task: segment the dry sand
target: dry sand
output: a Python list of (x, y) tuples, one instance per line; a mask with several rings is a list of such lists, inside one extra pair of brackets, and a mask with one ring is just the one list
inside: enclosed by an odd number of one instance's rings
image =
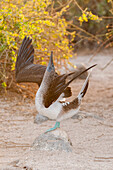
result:
[[(98, 65), (93, 71), (90, 79), (90, 83), (88, 91), (86, 95), (83, 100), (81, 107), (81, 111), (85, 111), (87, 113), (85, 116), (81, 114), (81, 119), (77, 120), (70, 119), (62, 122), (60, 127), (67, 132), (72, 142), (73, 146), (73, 151), (69, 153), (65, 152), (53, 151), (52, 152), (46, 151), (31, 151), (31, 146), (36, 137), (37, 137), (48, 129), (54, 125), (55, 121), (48, 121), (41, 124), (40, 125), (34, 124), (34, 119), (37, 113), (35, 108), (34, 101), (29, 99), (22, 100), (21, 96), (15, 93), (8, 92), (8, 96), (6, 97), (1, 96), (0, 99), (0, 169), (9, 170), (18, 169), (45, 170), (61, 170), (65, 169), (76, 170), (113, 170), (113, 62), (103, 71), (99, 70), (113, 57), (112, 51), (105, 51), (100, 53), (88, 64), (87, 64), (89, 59), (91, 55), (83, 52), (76, 59), (74, 58), (70, 60), (74, 63), (86, 63), (88, 67), (91, 64), (97, 63)], [(73, 93), (77, 94), (84, 80), (78, 80), (71, 85), (73, 89)]]

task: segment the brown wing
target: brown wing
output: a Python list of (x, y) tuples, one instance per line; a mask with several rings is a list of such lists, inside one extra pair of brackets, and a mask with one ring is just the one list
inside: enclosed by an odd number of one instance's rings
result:
[(22, 44), (19, 50), (19, 52), (17, 58), (15, 69), (15, 74), (16, 82), (20, 83), (21, 82), (32, 82), (36, 83), (40, 86), (44, 74), (46, 69), (46, 66), (41, 65), (37, 64), (33, 64), (34, 58), (34, 49), (32, 45), (31, 46), (32, 40), (32, 39), (25, 37), (23, 40)]
[(44, 66), (39, 65), (35, 64), (31, 64), (29, 65), (28, 65), (21, 69), (18, 73), (16, 77), (16, 82), (20, 83), (21, 82), (29, 82), (36, 83), (40, 86), (41, 83), (43, 78), (44, 72), (45, 74), (46, 67)]
[(44, 96), (44, 100), (43, 100), (45, 107), (49, 107), (52, 103), (56, 101), (62, 93), (64, 93), (68, 86), (73, 80), (77, 78), (85, 72), (92, 68), (93, 67), (97, 66), (96, 65), (92, 65), (92, 66), (86, 69), (79, 74), (74, 76), (73, 77), (71, 80), (66, 83), (66, 79), (71, 75), (73, 74), (73, 76), (75, 72), (70, 73), (68, 74), (64, 74), (56, 77), (52, 80), (50, 85), (49, 86), (47, 91)]

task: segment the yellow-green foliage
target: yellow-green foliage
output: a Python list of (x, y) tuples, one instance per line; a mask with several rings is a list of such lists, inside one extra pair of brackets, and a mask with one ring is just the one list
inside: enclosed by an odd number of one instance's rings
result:
[[(106, 34), (107, 39), (109, 40), (109, 39), (113, 39), (113, 26), (111, 21), (111, 24), (109, 24), (105, 27), (109, 30), (108, 31)], [(112, 18), (113, 20), (113, 0), (107, 0), (108, 2), (111, 6), (110, 13), (111, 11)], [(106, 46), (110, 47), (108, 46), (112, 47), (113, 45), (113, 40), (111, 41), (109, 41), (108, 45)]]
[(107, 0), (108, 3), (112, 3), (113, 1), (113, 0)]
[(61, 10), (60, 12), (53, 13), (51, 4), (52, 0), (18, 0), (2, 0), (4, 1), (0, 1), (0, 62), (1, 66), (0, 73), (0, 82), (4, 82), (6, 83), (2, 83), (3, 87), (6, 87), (8, 77), (7, 74), (7, 68), (11, 68), (8, 70), (10, 73), (10, 70), (14, 70), (17, 52), (16, 52), (20, 46), (25, 35), (29, 36), (33, 38), (33, 44), (35, 49), (37, 49), (35, 52), (36, 55), (38, 60), (41, 64), (46, 64), (47, 59), (48, 60), (45, 56), (49, 55), (51, 50), (55, 51), (54, 52), (55, 60), (58, 63), (59, 60), (62, 61), (65, 59), (67, 59), (71, 56), (70, 52), (71, 50), (68, 45), (68, 40), (66, 37), (68, 34), (66, 30), (67, 23), (66, 23), (65, 19), (61, 18), (62, 14)]
[(89, 21), (87, 20), (91, 20), (96, 21), (98, 22), (102, 20), (101, 18), (100, 18), (96, 15), (92, 14), (91, 10), (90, 12), (86, 10), (88, 9), (87, 8), (83, 11), (82, 12), (82, 16), (79, 17), (80, 24), (81, 26), (84, 21), (87, 22)]

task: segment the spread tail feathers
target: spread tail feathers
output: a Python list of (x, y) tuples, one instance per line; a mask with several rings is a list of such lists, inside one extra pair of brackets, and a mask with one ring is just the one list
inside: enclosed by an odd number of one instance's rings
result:
[[(83, 98), (87, 91), (89, 82), (89, 79), (91, 72), (90, 72), (87, 77), (84, 83), (80, 92), (79, 93), (78, 98), (80, 102), (82, 98)], [(91, 69), (91, 71), (92, 71), (92, 70)]]

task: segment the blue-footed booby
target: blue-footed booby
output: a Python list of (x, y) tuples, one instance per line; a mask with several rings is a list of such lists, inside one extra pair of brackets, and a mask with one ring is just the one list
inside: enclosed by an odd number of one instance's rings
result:
[[(53, 53), (51, 53), (49, 63), (47, 67), (39, 64), (34, 64), (34, 49), (32, 44), (32, 39), (28, 38), (30, 37), (25, 37), (19, 50), (16, 62), (15, 70), (15, 74), (16, 82), (20, 83), (23, 82), (28, 82), (37, 83), (39, 86), (39, 88), (36, 95), (35, 102), (35, 103), (37, 110), (40, 114), (49, 118), (57, 121), (55, 126), (52, 130), (60, 126), (60, 121), (63, 119), (70, 117), (71, 114), (72, 116), (76, 113), (77, 107), (75, 108), (77, 100), (79, 99), (79, 97), (73, 101), (68, 103), (62, 102), (61, 103), (62, 98), (70, 97), (72, 95), (71, 88), (72, 87), (68, 87), (71, 82), (75, 79), (79, 77), (91, 68), (95, 66), (95, 65), (92, 66), (87, 69), (86, 69), (80, 73), (76, 72), (76, 70), (72, 72), (67, 74), (59, 75), (55, 72), (55, 68), (53, 62)], [(84, 95), (86, 91), (88, 86), (88, 81), (89, 77), (88, 76), (87, 83), (84, 88)], [(69, 81), (69, 78), (67, 83), (66, 80), (68, 78), (71, 77)], [(73, 77), (70, 76), (73, 75)]]
[(45, 72), (44, 75), (42, 82), (36, 94), (35, 102), (36, 104), (37, 111), (41, 114), (45, 116), (49, 117), (49, 119), (53, 119), (57, 121), (56, 122), (55, 126), (47, 131), (55, 130), (55, 129), (60, 127), (60, 121), (69, 118), (73, 116), (78, 112), (81, 102), (81, 101), (84, 96), (86, 92), (88, 87), (89, 77), (90, 73), (86, 79), (84, 84), (79, 94), (73, 101), (69, 102), (61, 102), (61, 101), (64, 96), (64, 91), (72, 81), (82, 74), (97, 65), (93, 65), (79, 74), (74, 76), (73, 78), (66, 83), (66, 78), (75, 73), (73, 72), (68, 74), (64, 74), (58, 77), (55, 76), (55, 68), (53, 62), (53, 52), (51, 52), (49, 63)]

